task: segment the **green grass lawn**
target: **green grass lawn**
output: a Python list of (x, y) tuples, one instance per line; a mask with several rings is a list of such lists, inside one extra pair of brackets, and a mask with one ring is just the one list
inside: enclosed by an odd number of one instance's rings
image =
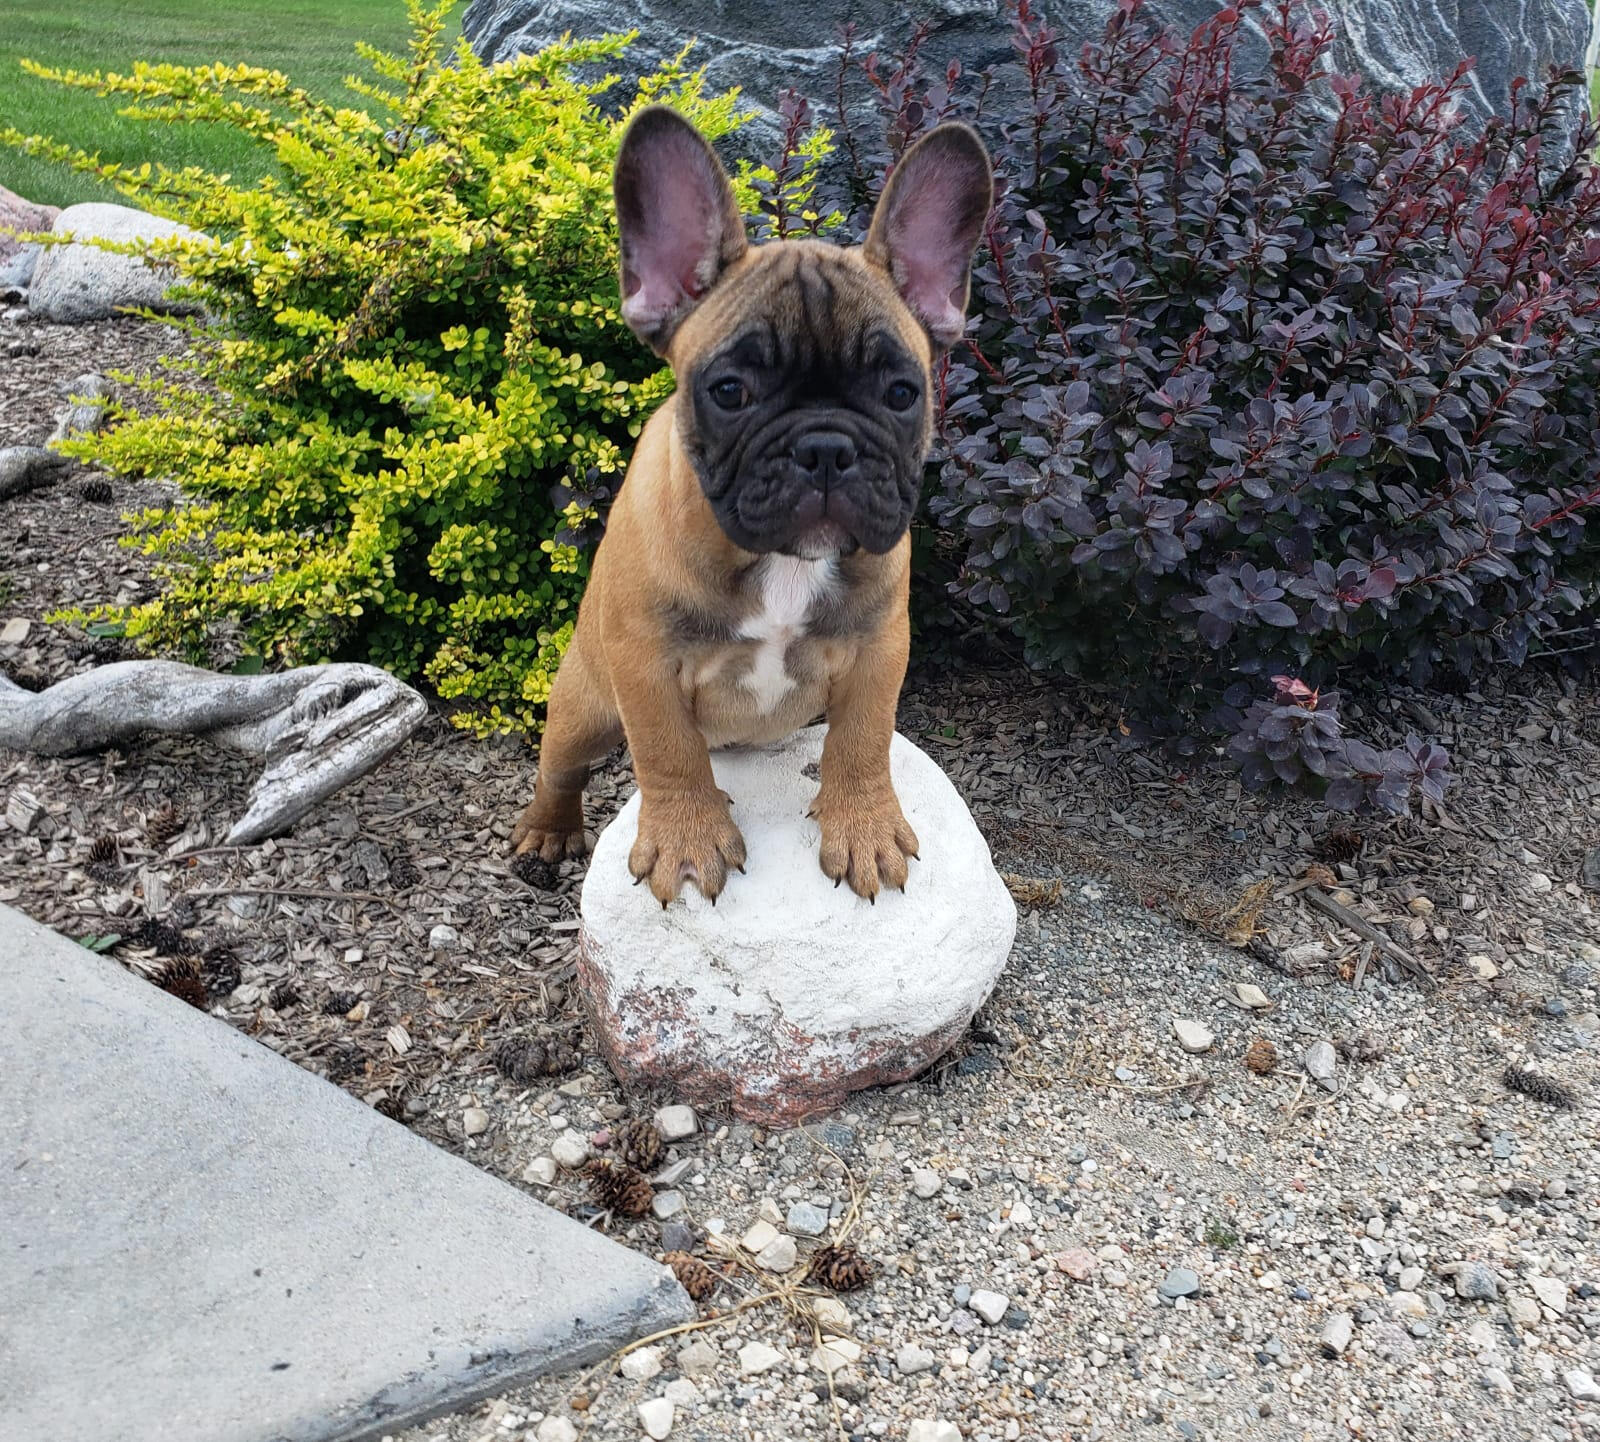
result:
[[(117, 103), (25, 75), (17, 63), (25, 57), (58, 68), (128, 73), (137, 59), (181, 63), (246, 63), (282, 70), (300, 85), (331, 100), (364, 103), (344, 89), (344, 76), (369, 73), (353, 48), (360, 39), (389, 50), (403, 50), (409, 30), (403, 0), (0, 0), (0, 118), (28, 134), (41, 133), (99, 154), (106, 160), (204, 166), (243, 179), (257, 176), (272, 162), (242, 137), (217, 125), (157, 126), (118, 116)], [(0, 184), (34, 201), (62, 205), (86, 199), (121, 199), (110, 187), (64, 168), (0, 148)]]

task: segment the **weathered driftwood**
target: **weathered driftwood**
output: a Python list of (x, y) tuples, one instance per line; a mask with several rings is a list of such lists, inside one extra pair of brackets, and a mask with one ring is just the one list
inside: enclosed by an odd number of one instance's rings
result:
[(12, 446), (0, 448), (0, 500), (54, 483), (65, 474), (71, 463), (67, 458), (53, 451), (37, 446)]
[(193, 734), (265, 760), (266, 766), (252, 789), (249, 807), (228, 832), (227, 845), (248, 845), (285, 830), (322, 799), (381, 764), (422, 721), (427, 705), (418, 693), (379, 668), (358, 664), (335, 664), (253, 676), (222, 675), (173, 661), (128, 661), (104, 666), (31, 694), (0, 675), (0, 746), (47, 755), (73, 754), (122, 744), (144, 733)]

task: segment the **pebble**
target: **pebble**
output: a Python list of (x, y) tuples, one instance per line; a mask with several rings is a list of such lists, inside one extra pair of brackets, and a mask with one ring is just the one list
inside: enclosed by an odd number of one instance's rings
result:
[(667, 1383), (663, 1390), (663, 1395), (677, 1408), (693, 1407), (701, 1400), (700, 1389), (686, 1377), (679, 1377)]
[(1264, 991), (1252, 984), (1240, 982), (1235, 984), (1235, 994), (1240, 1004), (1252, 1010), (1269, 1010), (1274, 1004)]
[(472, 1107), (464, 1110), (462, 1116), (462, 1124), (464, 1135), (470, 1137), (481, 1135), (488, 1130), (490, 1118), (487, 1111), (478, 1107)]
[(697, 1164), (694, 1158), (682, 1158), (663, 1167), (651, 1177), (652, 1184), (661, 1187), (675, 1186), (694, 1170)]
[(955, 1423), (938, 1419), (915, 1419), (910, 1424), (906, 1434), (906, 1442), (962, 1442), (962, 1435)]
[(763, 1219), (753, 1224), (746, 1232), (741, 1241), (741, 1246), (747, 1251), (753, 1254), (758, 1254), (780, 1236), (777, 1227), (767, 1220)]
[(1466, 965), (1480, 980), (1492, 980), (1499, 976), (1499, 969), (1495, 962), (1488, 955), (1478, 953), (1469, 955), (1466, 959)]
[(1465, 1300), (1495, 1301), (1498, 1296), (1498, 1285), (1495, 1273), (1487, 1264), (1475, 1261), (1465, 1262), (1456, 1272), (1454, 1280), (1457, 1296)]
[[(658, 1220), (665, 1221), (682, 1213), (686, 1207), (685, 1195), (677, 1189), (669, 1189), (657, 1193), (651, 1204), (652, 1215)], [(683, 1249), (666, 1247), (665, 1235), (663, 1235), (663, 1246), (664, 1250)]]
[(1575, 1400), (1592, 1402), (1600, 1401), (1600, 1385), (1589, 1370), (1575, 1366), (1564, 1373), (1564, 1381), (1570, 1393)]
[(720, 1357), (718, 1351), (705, 1341), (697, 1338), (693, 1340), (680, 1349), (677, 1355), (677, 1367), (688, 1377), (701, 1377), (715, 1374)]
[(658, 1109), (654, 1118), (656, 1126), (665, 1141), (670, 1143), (693, 1136), (699, 1129), (698, 1119), (693, 1108), (686, 1105), (671, 1105)]
[(429, 935), (429, 946), (431, 951), (451, 951), (459, 945), (459, 934), (453, 926), (438, 924), (431, 928)]
[(830, 1376), (842, 1368), (854, 1364), (860, 1360), (862, 1353), (861, 1345), (848, 1338), (834, 1337), (815, 1349), (811, 1355), (812, 1364), (819, 1370)]
[(1499, 1367), (1486, 1367), (1480, 1375), (1480, 1382), (1486, 1389), (1510, 1396), (1514, 1391), (1514, 1387), (1509, 1376)]
[(912, 1344), (907, 1344), (899, 1349), (895, 1362), (897, 1370), (903, 1375), (912, 1375), (930, 1370), (935, 1364), (936, 1358), (932, 1351)]
[(530, 1183), (549, 1187), (555, 1183), (558, 1173), (558, 1166), (554, 1158), (549, 1156), (540, 1156), (532, 1159), (524, 1170), (522, 1176), (523, 1180)]
[(810, 1203), (798, 1201), (789, 1210), (786, 1220), (787, 1229), (796, 1235), (806, 1237), (820, 1237), (826, 1232), (829, 1218), (826, 1211)]
[(577, 1442), (579, 1434), (575, 1425), (568, 1418), (557, 1416), (547, 1416), (539, 1424), (534, 1433), (535, 1442)]
[(920, 1199), (930, 1199), (938, 1194), (944, 1184), (938, 1173), (932, 1170), (919, 1168), (911, 1172), (911, 1188), (914, 1195)]
[(1055, 1262), (1057, 1269), (1077, 1281), (1086, 1281), (1098, 1264), (1096, 1257), (1083, 1248), (1073, 1248), (1056, 1255)]
[(1200, 1023), (1191, 1019), (1175, 1018), (1172, 1023), (1174, 1033), (1185, 1052), (1198, 1055), (1209, 1050), (1215, 1042), (1215, 1036), (1212, 1031)]
[(560, 1165), (569, 1169), (576, 1169), (583, 1166), (591, 1157), (592, 1149), (587, 1137), (575, 1129), (570, 1129), (559, 1133), (551, 1147), (551, 1155)]
[(784, 1354), (772, 1347), (758, 1341), (752, 1341), (742, 1345), (737, 1354), (741, 1376), (760, 1375), (783, 1361)]
[(1553, 887), (1553, 881), (1546, 873), (1535, 871), (1529, 874), (1527, 882), (1528, 890), (1533, 894), (1538, 895), (1550, 892)]
[(1347, 1313), (1337, 1313), (1330, 1317), (1324, 1324), (1319, 1335), (1320, 1344), (1327, 1356), (1338, 1356), (1344, 1352), (1353, 1338), (1354, 1330), (1354, 1319)]
[(659, 1397), (640, 1404), (637, 1409), (641, 1428), (655, 1442), (661, 1442), (670, 1434), (675, 1416), (675, 1409), (672, 1402), (664, 1397)]
[(1423, 1281), (1425, 1275), (1422, 1268), (1415, 1266), (1409, 1266), (1402, 1269), (1397, 1279), (1399, 1289), (1405, 1291), (1416, 1291)]
[(757, 1265), (768, 1271), (783, 1273), (791, 1270), (797, 1264), (798, 1252), (796, 1242), (792, 1237), (779, 1234), (756, 1254)]
[(822, 1333), (845, 1337), (853, 1330), (851, 1314), (846, 1306), (835, 1297), (823, 1296), (815, 1299), (812, 1304), (812, 1311)]
[(1169, 1301), (1196, 1294), (1200, 1289), (1201, 1282), (1197, 1273), (1190, 1269), (1176, 1266), (1170, 1270), (1158, 1288), (1159, 1295)]
[(1533, 1275), (1528, 1278), (1528, 1284), (1538, 1301), (1558, 1315), (1565, 1315), (1568, 1305), (1568, 1288), (1566, 1282), (1559, 1278), (1540, 1275)]
[(980, 1289), (973, 1292), (969, 1302), (970, 1309), (990, 1325), (998, 1325), (1004, 1317), (1010, 1304), (1009, 1298), (1002, 1294), (989, 1290)]
[(1525, 1328), (1537, 1325), (1542, 1320), (1542, 1313), (1539, 1305), (1534, 1299), (1519, 1293), (1508, 1297), (1506, 1304), (1507, 1312), (1511, 1320), (1517, 1325)]
[(1303, 1054), (1302, 1063), (1307, 1074), (1325, 1090), (1335, 1090), (1336, 1051), (1329, 1041), (1320, 1040), (1310, 1045)]
[(624, 1377), (633, 1381), (648, 1381), (663, 1371), (662, 1350), (659, 1346), (647, 1346), (636, 1349), (625, 1354), (620, 1363), (619, 1369)]

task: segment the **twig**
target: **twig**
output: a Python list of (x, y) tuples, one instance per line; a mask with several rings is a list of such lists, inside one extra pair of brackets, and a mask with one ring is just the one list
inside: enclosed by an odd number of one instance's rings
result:
[(1375, 943), (1368, 939), (1364, 944), (1355, 969), (1352, 984), (1353, 990), (1357, 991), (1361, 989), (1365, 975), (1375, 950)]
[(1377, 948), (1391, 955), (1420, 980), (1431, 980), (1426, 971), (1415, 957), (1380, 931), (1357, 912), (1337, 901), (1319, 888), (1307, 887), (1303, 893), (1308, 901)]

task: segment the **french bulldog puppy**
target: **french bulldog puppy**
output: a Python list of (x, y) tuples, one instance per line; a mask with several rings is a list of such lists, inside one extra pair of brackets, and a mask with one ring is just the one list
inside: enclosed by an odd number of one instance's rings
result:
[(942, 124), (912, 146), (892, 172), (860, 249), (801, 239), (751, 246), (727, 176), (704, 138), (674, 110), (652, 106), (632, 120), (620, 148), (613, 183), (620, 230), (622, 316), (638, 336), (671, 364), (678, 388), (645, 427), (598, 546), (573, 637), (552, 687), (534, 797), (514, 827), (514, 847), (553, 860), (584, 849), (583, 791), (593, 764), (626, 738), (642, 799), (630, 870), (666, 906), (689, 880), (713, 901), (746, 858), (745, 842), (712, 772), (708, 748), (774, 742), (825, 715), (828, 725), (815, 804), (823, 872), (870, 900), (886, 885), (903, 889), (919, 845), (890, 784), (889, 750), (908, 653), (909, 528), (933, 426), (932, 362), (963, 333), (970, 263), (993, 198), (989, 157), (974, 131)]

